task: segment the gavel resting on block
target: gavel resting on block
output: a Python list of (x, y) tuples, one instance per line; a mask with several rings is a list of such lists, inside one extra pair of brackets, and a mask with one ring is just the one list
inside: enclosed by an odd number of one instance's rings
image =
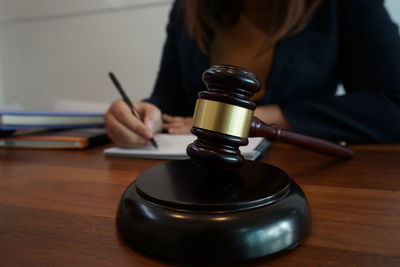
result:
[(239, 167), (244, 163), (244, 158), (240, 153), (239, 146), (248, 145), (247, 137), (264, 137), (270, 141), (279, 141), (317, 152), (344, 158), (350, 158), (354, 154), (351, 149), (332, 142), (281, 129), (278, 125), (265, 123), (252, 115), (257, 105), (249, 99), (260, 89), (260, 84), (254, 74), (238, 67), (226, 65), (215, 65), (203, 73), (203, 80), (209, 90), (200, 92), (194, 114), (192, 132), (198, 139), (187, 147), (187, 153), (193, 161), (200, 165), (222, 169), (230, 169)]
[(261, 136), (271, 141), (278, 140), (330, 155), (348, 158), (354, 154), (351, 150), (331, 142), (283, 130), (279, 126), (265, 124), (253, 116), (256, 105), (249, 99), (260, 87), (255, 75), (242, 69), (231, 66), (220, 65), (212, 67), (203, 74), (203, 79), (209, 91), (200, 92), (194, 115), (192, 132), (198, 138), (186, 148), (191, 160), (177, 160), (154, 166), (140, 174), (128, 187), (121, 197), (116, 218), (116, 224), (123, 240), (139, 252), (165, 259), (194, 263), (202, 262), (212, 264), (220, 262), (241, 261), (269, 256), (294, 249), (309, 235), (311, 228), (311, 212), (303, 190), (282, 170), (264, 162), (244, 160), (238, 148), (248, 144), (248, 136)]

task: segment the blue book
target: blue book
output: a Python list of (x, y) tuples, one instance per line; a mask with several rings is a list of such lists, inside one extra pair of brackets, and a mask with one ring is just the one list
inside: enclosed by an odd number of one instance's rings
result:
[(70, 112), (46, 111), (0, 111), (0, 130), (11, 131), (9, 130), (30, 129), (42, 128), (47, 129), (72, 128), (102, 127), (104, 127), (104, 118), (102, 113)]

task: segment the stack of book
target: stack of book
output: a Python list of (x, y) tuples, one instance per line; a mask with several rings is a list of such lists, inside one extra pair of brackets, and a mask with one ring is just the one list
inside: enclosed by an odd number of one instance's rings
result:
[(83, 149), (93, 145), (108, 141), (104, 125), (103, 113), (54, 112), (24, 111), (0, 111), (0, 147), (27, 148), (62, 149)]

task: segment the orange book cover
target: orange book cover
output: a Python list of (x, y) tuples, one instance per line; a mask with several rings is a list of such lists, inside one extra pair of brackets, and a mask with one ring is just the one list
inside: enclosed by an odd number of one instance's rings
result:
[(104, 128), (86, 128), (82, 129), (56, 130), (32, 131), (16, 131), (13, 135), (0, 138), (0, 147), (13, 148), (25, 148), (48, 149), (83, 149), (98, 144), (107, 142), (109, 140), (107, 136)]

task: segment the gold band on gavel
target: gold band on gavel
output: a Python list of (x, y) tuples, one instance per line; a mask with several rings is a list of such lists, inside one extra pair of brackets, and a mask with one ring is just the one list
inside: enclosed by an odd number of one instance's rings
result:
[(194, 127), (235, 136), (243, 138), (247, 138), (249, 134), (251, 120), (253, 116), (253, 112), (252, 110), (237, 106), (220, 102), (210, 100), (198, 99), (196, 105), (193, 117), (193, 127)]

